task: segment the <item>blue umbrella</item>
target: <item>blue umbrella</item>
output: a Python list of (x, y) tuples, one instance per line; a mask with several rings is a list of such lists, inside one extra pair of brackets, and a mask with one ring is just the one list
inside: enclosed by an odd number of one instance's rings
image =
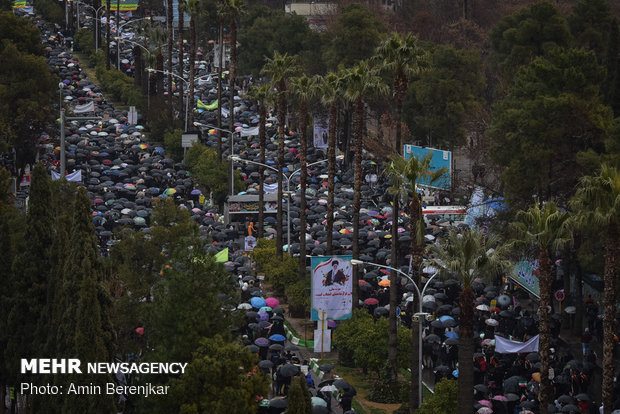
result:
[(450, 316), (446, 315), (444, 315), (439, 318), (441, 322), (445, 322), (447, 320), (454, 320), (454, 318)]
[(455, 378), (458, 378), (459, 370), (457, 369), (453, 371), (452, 374)]
[(270, 340), (276, 342), (283, 342), (287, 339), (282, 335), (278, 334), (276, 334), (269, 337)]
[(250, 301), (250, 302), (253, 307), (258, 309), (264, 306), (266, 306), (266, 300), (260, 297), (253, 297)]
[(448, 338), (458, 338), (458, 334), (457, 333), (453, 331), (448, 331), (450, 332), (446, 332), (445, 335)]

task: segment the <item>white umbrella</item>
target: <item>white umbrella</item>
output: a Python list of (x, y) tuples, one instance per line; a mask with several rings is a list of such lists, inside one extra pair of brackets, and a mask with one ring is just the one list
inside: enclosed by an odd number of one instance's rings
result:
[(326, 392), (337, 392), (338, 390), (335, 386), (330, 384), (331, 385), (327, 385), (321, 388), (320, 387), (320, 391), (325, 393)]
[(425, 295), (423, 298), (422, 302), (435, 302), (435, 297), (432, 295)]
[(488, 306), (485, 304), (481, 304), (476, 307), (477, 310), (484, 311), (489, 311), (489, 306)]
[[(311, 399), (311, 403), (313, 407), (316, 406), (320, 406), (327, 407), (327, 402), (321, 398), (319, 397), (312, 397)], [(324, 388), (326, 388), (325, 386)]]

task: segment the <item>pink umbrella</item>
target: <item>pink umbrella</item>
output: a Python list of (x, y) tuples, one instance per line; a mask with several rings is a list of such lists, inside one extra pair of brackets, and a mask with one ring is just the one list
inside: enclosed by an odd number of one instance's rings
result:
[(479, 400), (478, 403), (485, 406), (490, 408), (492, 407), (492, 403), (488, 400)]
[(503, 402), (507, 402), (508, 401), (507, 397), (506, 397), (502, 395), (496, 395), (491, 399)]
[(274, 308), (278, 306), (279, 304), (279, 303), (278, 299), (271, 297), (270, 297), (265, 300), (268, 307)]
[(487, 407), (482, 407), (478, 409), (477, 413), (480, 414), (492, 414), (493, 412), (491, 408)]

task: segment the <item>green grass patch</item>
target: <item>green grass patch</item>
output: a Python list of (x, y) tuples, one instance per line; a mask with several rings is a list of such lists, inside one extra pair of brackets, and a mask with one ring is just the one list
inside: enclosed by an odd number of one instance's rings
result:
[(357, 400), (358, 399), (354, 399), (352, 402), (352, 408), (360, 414), (367, 414), (367, 412), (364, 408)]

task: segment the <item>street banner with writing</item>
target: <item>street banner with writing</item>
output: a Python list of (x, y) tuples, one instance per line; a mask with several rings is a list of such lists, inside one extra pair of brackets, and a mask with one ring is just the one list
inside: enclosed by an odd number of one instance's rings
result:
[(353, 290), (351, 255), (341, 255), (339, 256), (315, 256), (311, 257), (312, 280), (311, 290), (311, 320), (315, 321), (320, 320), (320, 312), (325, 310), (327, 319), (336, 320), (349, 319), (352, 314), (352, 288)]
[(522, 260), (517, 262), (511, 271), (509, 276), (520, 285), (537, 297), (540, 297), (539, 277), (538, 260)]

